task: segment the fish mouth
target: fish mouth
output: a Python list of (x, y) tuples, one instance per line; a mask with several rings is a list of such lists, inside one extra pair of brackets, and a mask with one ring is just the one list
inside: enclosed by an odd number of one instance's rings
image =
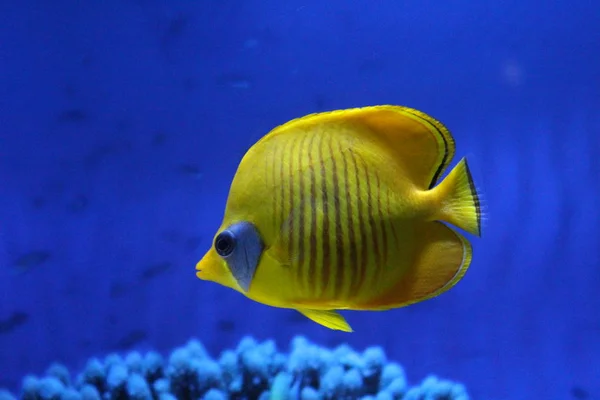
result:
[(201, 261), (199, 261), (196, 265), (195, 270), (196, 268), (196, 274), (195, 272), (196, 277), (202, 279), (204, 276), (203, 272), (203, 268), (201, 266)]
[(196, 274), (195, 272), (196, 277), (202, 280), (207, 280), (210, 278), (210, 274), (211, 268), (209, 268), (210, 264), (207, 264), (206, 259), (206, 257), (205, 257), (199, 261), (196, 265)]
[(210, 280), (210, 275), (207, 270), (198, 269), (195, 274), (198, 279), (205, 280)]
[(203, 280), (212, 280), (214, 276), (219, 270), (218, 259), (213, 252), (209, 251), (197, 262), (196, 267), (196, 277)]
[(202, 268), (202, 261), (198, 262), (195, 268), (196, 270), (196, 276), (199, 278), (205, 274), (205, 270), (206, 269)]

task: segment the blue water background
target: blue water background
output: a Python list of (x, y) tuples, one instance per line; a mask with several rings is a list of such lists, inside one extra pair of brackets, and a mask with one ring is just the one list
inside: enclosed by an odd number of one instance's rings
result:
[[(384, 345), (389, 357), (404, 364), (413, 383), (430, 373), (464, 382), (476, 399), (600, 398), (600, 3), (594, 1), (154, 1), (5, 1), (0, 3), (0, 386), (16, 389), (25, 373), (40, 373), (54, 360), (79, 369), (87, 358), (116, 350), (151, 349), (166, 351), (192, 337), (199, 337), (214, 355), (249, 333), (260, 339), (274, 338), (283, 349), (293, 335), (301, 334), (327, 346), (347, 342), (359, 349), (372, 344)], [(327, 330), (290, 311), (271, 308), (251, 302), (234, 291), (194, 278), (194, 265), (208, 247), (220, 222), (232, 174), (245, 150), (275, 125), (310, 112), (383, 103), (402, 104), (420, 109), (443, 121), (455, 135), (458, 158), (467, 154), (488, 211), (483, 239), (473, 239), (474, 261), (467, 275), (454, 290), (426, 303), (384, 313), (345, 313), (357, 333), (347, 334)]]

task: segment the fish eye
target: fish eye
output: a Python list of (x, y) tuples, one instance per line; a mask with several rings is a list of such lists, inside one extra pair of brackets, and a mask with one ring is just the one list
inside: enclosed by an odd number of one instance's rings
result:
[(216, 251), (218, 255), (222, 257), (226, 257), (230, 255), (233, 251), (235, 247), (236, 239), (233, 233), (228, 230), (226, 230), (217, 235), (214, 245)]

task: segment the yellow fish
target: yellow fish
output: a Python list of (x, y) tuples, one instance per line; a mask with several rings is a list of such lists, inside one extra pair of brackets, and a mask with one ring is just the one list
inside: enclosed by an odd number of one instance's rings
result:
[(223, 221), (214, 238), (212, 247), (196, 266), (197, 278), (213, 281), (236, 290), (253, 300), (270, 306), (296, 309), (310, 319), (331, 329), (353, 331), (337, 310), (383, 310), (405, 306), (437, 296), (454, 286), (464, 275), (472, 259), (472, 246), (459, 232), (443, 223), (448, 223), (475, 235), (480, 235), (481, 213), (479, 198), (464, 157), (438, 185), (438, 180), (454, 156), (455, 144), (450, 132), (438, 121), (420, 111), (400, 106), (374, 106), (313, 114), (293, 120), (274, 129), (252, 146), (242, 159), (231, 185)]

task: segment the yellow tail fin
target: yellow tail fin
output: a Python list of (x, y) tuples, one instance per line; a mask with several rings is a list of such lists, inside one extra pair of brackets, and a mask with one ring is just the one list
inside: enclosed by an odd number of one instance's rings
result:
[(434, 189), (439, 197), (441, 206), (439, 210), (434, 216), (435, 218), (452, 224), (474, 235), (481, 236), (481, 220), (482, 214), (480, 200), (465, 157), (459, 162), (442, 182)]

